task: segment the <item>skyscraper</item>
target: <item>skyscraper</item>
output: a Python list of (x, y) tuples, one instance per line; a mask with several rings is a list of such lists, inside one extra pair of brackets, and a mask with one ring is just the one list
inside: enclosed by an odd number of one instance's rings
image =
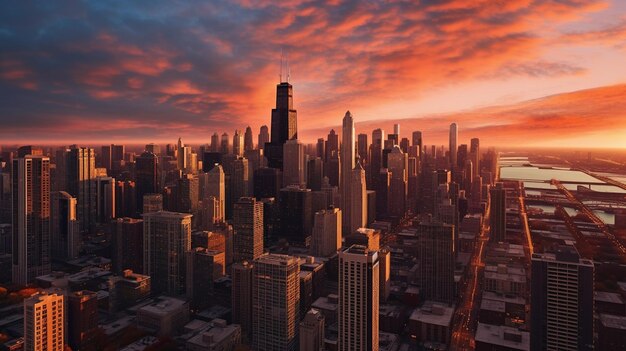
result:
[(208, 172), (208, 176), (206, 192), (206, 198), (214, 198), (217, 203), (218, 208), (213, 217), (212, 220), (213, 223), (217, 222), (221, 222), (225, 221), (226, 198), (225, 191), (225, 174), (223, 169), (221, 165), (217, 165)]
[(351, 196), (348, 200), (350, 203), (351, 214), (349, 226), (350, 234), (359, 228), (367, 226), (367, 196), (365, 172), (359, 161), (351, 172), (351, 178), (350, 185), (352, 188), (350, 192)]
[(379, 265), (378, 251), (368, 250), (365, 246), (354, 245), (339, 253), (339, 328), (338, 351), (377, 351), (379, 347)]
[(248, 126), (245, 131), (244, 138), (244, 151), (249, 151), (254, 149), (253, 141), (253, 137), (252, 130), (250, 126)]
[(58, 260), (69, 260), (78, 257), (81, 243), (80, 232), (79, 226), (76, 215), (76, 198), (74, 198), (66, 192), (60, 191), (51, 194), (51, 257)]
[(244, 137), (241, 133), (240, 130), (235, 130), (235, 133), (233, 137), (233, 154), (237, 156), (243, 156), (244, 148)]
[(456, 123), (452, 123), (450, 126), (449, 137), (449, 162), (451, 169), (456, 167), (457, 163), (457, 147), (458, 131)]
[(343, 119), (341, 149), (341, 171), (339, 188), (341, 192), (342, 202), (341, 206), (343, 218), (342, 222), (344, 227), (344, 232), (348, 233), (352, 231), (351, 225), (353, 224), (352, 219), (352, 175), (355, 164), (355, 130), (353, 117), (349, 111), (347, 111)]
[(323, 177), (323, 162), (320, 157), (316, 157), (309, 160), (307, 168), (307, 179), (306, 183), (308, 188), (309, 188), (313, 191), (317, 191), (321, 190), (322, 183)]
[(142, 215), (144, 222), (143, 235), (144, 249), (143, 265), (144, 273), (151, 276), (152, 292), (157, 293), (165, 293), (173, 296), (185, 293), (185, 276), (186, 272), (185, 253), (191, 249), (191, 221), (192, 215), (188, 214), (162, 211)]
[(251, 261), (259, 257), (263, 254), (264, 244), (263, 238), (264, 230), (263, 202), (257, 202), (255, 198), (249, 197), (242, 197), (234, 204), (233, 215), (234, 245), (234, 259), (236, 262), (247, 261)]
[(229, 137), (228, 133), (224, 132), (221, 136), (220, 151), (222, 154), (229, 154), (230, 152), (230, 144)]
[(283, 186), (288, 186), (292, 185), (303, 186), (307, 183), (305, 181), (304, 146), (296, 139), (285, 141), (283, 148)]
[(117, 216), (115, 211), (116, 203), (115, 197), (116, 193), (116, 183), (115, 178), (109, 177), (96, 177), (96, 186), (97, 196), (96, 194), (97, 203), (96, 210), (98, 223), (108, 223)]
[(233, 323), (241, 324), (243, 338), (245, 342), (250, 343), (252, 338), (252, 311), (253, 275), (253, 263), (244, 261), (234, 263), (231, 267), (232, 291), (231, 295), (232, 299), (232, 313)]
[(531, 266), (531, 351), (548, 350), (593, 350), (594, 318), (594, 265), (591, 260), (581, 259), (574, 246), (558, 246), (553, 252), (540, 254), (536, 253), (532, 255)]
[(216, 131), (211, 137), (210, 151), (214, 153), (219, 152), (220, 152), (220, 137), (218, 133)]
[(477, 177), (480, 176), (480, 163), (481, 159), (480, 150), (480, 142), (478, 138), (472, 138), (470, 142), (470, 156), (472, 161), (473, 167), (473, 177)]
[(258, 144), (257, 144), (259, 149), (263, 149), (265, 148), (265, 144), (269, 142), (270, 138), (268, 128), (266, 125), (262, 125), (264, 126), (261, 126), (260, 131), (258, 137)]
[(358, 135), (357, 142), (358, 157), (359, 157), (361, 164), (365, 164), (369, 162), (368, 151), (368, 138), (367, 134), (362, 133)]
[(13, 160), (12, 173), (12, 231), (13, 259), (12, 279), (14, 284), (25, 285), (33, 281), (37, 276), (48, 274), (51, 268), (50, 263), (50, 158), (42, 156), (27, 155)]
[(143, 265), (144, 246), (143, 235), (143, 220), (139, 219), (124, 217), (126, 218), (119, 218), (112, 224), (113, 228), (112, 233), (111, 254), (113, 269), (115, 273), (120, 274), (125, 270), (129, 269), (136, 272), (144, 272)]
[(72, 196), (77, 198), (77, 214), (82, 234), (95, 226), (97, 209), (96, 200), (97, 193), (95, 180), (96, 176), (95, 161), (95, 154), (93, 149), (89, 148), (80, 148), (73, 144), (68, 151), (66, 163), (67, 191)]
[(162, 211), (163, 209), (163, 195), (154, 193), (150, 194), (151, 193), (143, 195), (143, 208), (141, 213), (148, 213)]
[(315, 256), (329, 257), (337, 253), (337, 252), (341, 246), (342, 238), (342, 219), (341, 210), (337, 208), (332, 208), (319, 211), (315, 213), (311, 247), (311, 254)]
[(191, 147), (185, 146), (185, 144), (183, 143), (181, 138), (178, 139), (177, 158), (177, 166), (179, 170), (184, 171), (188, 169), (190, 164), (190, 161)]
[(42, 350), (53, 351), (64, 351), (65, 347), (64, 330), (65, 320), (64, 299), (63, 295), (51, 294), (36, 294), (24, 300), (24, 351), (38, 351)]
[(229, 185), (227, 190), (230, 190), (230, 201), (227, 205), (227, 214), (228, 218), (231, 218), (231, 213), (232, 207), (240, 198), (249, 196), (249, 178), (250, 174), (249, 169), (249, 164), (247, 158), (239, 157), (233, 161)]
[(296, 245), (308, 246), (309, 238), (312, 228), (313, 215), (312, 208), (312, 197), (310, 189), (302, 189), (296, 186), (289, 186), (280, 190), (279, 195), (279, 232), (282, 237), (288, 239), (289, 242)]
[(201, 247), (197, 247), (186, 252), (186, 297), (191, 300), (191, 306), (195, 309), (200, 309), (205, 308), (211, 305), (210, 301), (213, 291), (213, 281), (225, 275), (225, 253), (222, 251), (216, 251)]
[(432, 300), (445, 303), (452, 303), (454, 300), (454, 293), (455, 285), (454, 278), (455, 258), (454, 235), (454, 226), (449, 224), (445, 224), (438, 222), (427, 222), (417, 224), (417, 230), (419, 266), (419, 277), (420, 291), (424, 299)]
[(506, 238), (506, 191), (503, 186), (503, 183), (499, 182), (490, 189), (490, 210), (491, 232), (490, 240), (494, 242), (504, 242)]
[(300, 295), (299, 280), (300, 268), (298, 258), (286, 255), (268, 254), (262, 256), (254, 262), (253, 277), (252, 311), (253, 323), (253, 350), (297, 350)]
[(394, 145), (387, 157), (387, 164), (388, 168), (391, 173), (389, 205), (390, 205), (389, 211), (391, 215), (402, 217), (406, 211), (406, 202), (408, 186), (408, 155), (402, 151), (398, 145)]
[(156, 155), (150, 152), (146, 151), (136, 158), (135, 163), (136, 193), (137, 212), (140, 213), (143, 209), (143, 201), (144, 195), (148, 194), (159, 193), (158, 184), (158, 159)]
[(269, 167), (283, 169), (283, 144), (288, 140), (297, 139), (297, 112), (293, 107), (293, 86), (287, 82), (282, 82), (277, 85), (276, 108), (272, 109), (271, 124), (271, 141), (265, 147), (265, 151)]
[[(83, 290), (70, 293), (67, 298), (67, 344), (74, 350), (79, 350), (88, 344), (94, 342), (98, 326), (98, 301), (96, 293), (88, 290)], [(89, 345), (94, 347), (95, 345)]]

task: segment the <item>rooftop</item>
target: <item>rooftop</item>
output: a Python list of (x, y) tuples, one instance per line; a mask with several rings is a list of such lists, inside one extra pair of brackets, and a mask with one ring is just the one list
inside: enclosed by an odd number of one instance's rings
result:
[(438, 303), (431, 301), (426, 301), (423, 306), (414, 310), (410, 316), (410, 320), (430, 324), (442, 326), (447, 327), (451, 326), (452, 319), (454, 312), (455, 308), (447, 305)]
[(476, 330), (475, 341), (505, 347), (514, 350), (530, 350), (530, 333), (518, 330), (519, 329), (503, 326), (498, 326), (481, 323), (479, 322)]
[(597, 301), (606, 302), (616, 304), (624, 304), (624, 301), (621, 295), (617, 293), (606, 292), (604, 291), (596, 291), (595, 293), (594, 300)]
[(619, 316), (607, 314), (600, 314), (600, 320), (601, 324), (605, 327), (616, 329), (618, 329), (626, 331), (626, 316)]
[(187, 303), (186, 301), (171, 297), (161, 296), (155, 301), (145, 306), (141, 307), (138, 311), (138, 313), (146, 313), (159, 315), (163, 316), (169, 314), (173, 312), (178, 312), (182, 308), (184, 308)]

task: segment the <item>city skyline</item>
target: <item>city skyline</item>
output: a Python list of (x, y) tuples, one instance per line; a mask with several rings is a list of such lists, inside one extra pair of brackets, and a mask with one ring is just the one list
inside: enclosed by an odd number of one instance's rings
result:
[[(373, 124), (390, 131), (394, 122), (429, 134), (425, 143), (445, 144), (446, 125), (457, 121), (461, 139), (469, 133), (482, 139), (485, 146), (626, 147), (624, 108), (626, 68), (622, 67), (625, 4), (617, 1), (511, 1), (501, 6), (457, 0), (414, 4), (308, 2), (279, 5), (256, 1), (222, 4), (192, 4), (171, 9), (161, 4), (148, 7), (138, 3), (122, 11), (105, 4), (84, 3), (74, 7), (60, 5), (15, 5), (3, 12), (1, 78), (3, 127), (0, 136), (6, 144), (27, 143), (61, 144), (71, 142), (161, 142), (181, 136), (191, 143), (207, 142), (213, 132), (244, 130), (249, 124), (255, 131), (268, 122), (268, 113), (273, 101), (273, 85), (289, 76), (298, 91), (295, 103), (300, 112), (300, 139), (309, 143), (323, 131), (339, 126), (346, 109), (354, 112), (356, 133), (371, 131)], [(281, 50), (285, 63), (280, 80)], [(253, 27), (255, 35), (244, 37)]]

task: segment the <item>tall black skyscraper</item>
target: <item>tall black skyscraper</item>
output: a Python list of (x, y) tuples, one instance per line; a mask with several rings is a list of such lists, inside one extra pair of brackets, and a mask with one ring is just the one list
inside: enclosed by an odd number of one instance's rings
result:
[(282, 169), (283, 155), (283, 144), (288, 140), (297, 139), (297, 112), (293, 107), (293, 86), (287, 82), (282, 82), (277, 85), (276, 108), (272, 109), (271, 126), (271, 140), (266, 145), (265, 149), (269, 167)]
[(146, 151), (136, 158), (136, 195), (137, 213), (141, 213), (143, 209), (143, 196), (147, 194), (158, 192), (158, 180), (157, 169), (158, 159), (156, 155), (150, 152)]

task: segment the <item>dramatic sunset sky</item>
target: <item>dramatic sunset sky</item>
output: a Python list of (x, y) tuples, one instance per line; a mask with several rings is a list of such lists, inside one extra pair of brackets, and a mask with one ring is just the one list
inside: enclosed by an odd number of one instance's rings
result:
[(327, 134), (329, 129), (338, 127), (346, 110), (351, 110), (357, 123), (357, 132), (368, 132), (379, 126), (388, 130), (399, 119), (404, 137), (413, 130), (424, 130), (426, 144), (443, 144), (450, 121), (458, 122), (461, 143), (476, 135), (488, 145), (607, 147), (626, 147), (626, 0), (549, 0), (277, 1), (255, 0), (223, 1), (0, 1), (0, 143), (36, 143), (175, 142), (178, 136), (191, 143), (208, 142), (212, 133), (253, 127), (255, 138), (261, 124), (269, 124), (279, 76), (281, 49), (288, 55), (301, 138), (308, 142)]

